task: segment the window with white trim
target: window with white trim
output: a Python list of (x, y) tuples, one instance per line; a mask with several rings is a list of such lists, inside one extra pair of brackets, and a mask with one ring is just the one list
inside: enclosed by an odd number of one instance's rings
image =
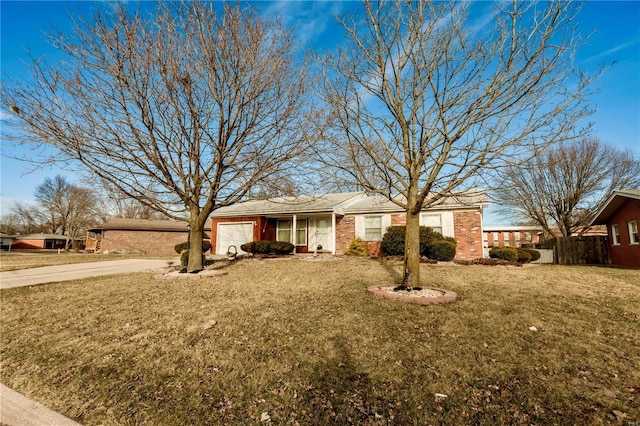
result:
[(307, 246), (307, 219), (298, 219), (296, 222), (296, 245), (301, 246)]
[(381, 216), (364, 216), (364, 227), (365, 241), (382, 241), (382, 220)]
[(620, 237), (619, 228), (617, 224), (613, 224), (611, 225), (612, 245), (616, 246), (620, 245)]
[(640, 244), (640, 239), (639, 235), (637, 222), (635, 220), (633, 221), (629, 221), (628, 223), (629, 237), (630, 243), (631, 245), (635, 245)]
[(442, 216), (439, 214), (422, 214), (421, 217), (422, 221), (422, 225), (430, 228), (434, 231), (443, 234), (442, 221)]
[(277, 225), (277, 241), (286, 242), (292, 242), (291, 236), (292, 228), (292, 220), (278, 220)]

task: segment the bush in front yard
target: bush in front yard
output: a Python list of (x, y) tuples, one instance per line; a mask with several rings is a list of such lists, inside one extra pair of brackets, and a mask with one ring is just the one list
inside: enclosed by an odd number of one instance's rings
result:
[(434, 241), (429, 245), (427, 247), (426, 254), (428, 258), (433, 259), (439, 261), (450, 261), (454, 259), (456, 252), (456, 245), (454, 242), (443, 240)]
[(380, 250), (386, 254), (391, 256), (404, 255), (405, 235), (405, 226), (390, 226), (387, 230), (382, 239), (381, 243)]
[(490, 258), (494, 258), (506, 260), (515, 262), (518, 258), (518, 252), (516, 248), (510, 247), (494, 247), (490, 249), (489, 254)]
[[(421, 226), (419, 231), (420, 233), (420, 255), (429, 257), (435, 260), (449, 261), (455, 257), (456, 242), (454, 238), (450, 237), (444, 237), (441, 233), (433, 231), (430, 227)], [(404, 255), (405, 243), (405, 226), (393, 226), (388, 228), (382, 240), (380, 250), (386, 254), (392, 256), (400, 256)], [(453, 255), (451, 255), (451, 247), (453, 247)], [(437, 242), (438, 248), (433, 247)], [(445, 241), (449, 244), (440, 244)], [(431, 257), (438, 256), (439, 258)]]
[(517, 248), (517, 262), (524, 263), (528, 263), (530, 262), (532, 258), (531, 254), (527, 251), (520, 248)]
[(519, 249), (528, 252), (531, 256), (531, 261), (536, 261), (541, 258), (541, 254), (538, 250), (531, 248), (524, 247)]
[(368, 256), (369, 253), (363, 241), (359, 238), (354, 238), (347, 249), (345, 250), (344, 254), (352, 256)]
[(246, 252), (254, 254), (274, 254), (281, 255), (288, 254), (292, 253), (295, 247), (292, 243), (277, 241), (271, 241), (265, 240), (263, 241), (254, 241), (241, 245), (241, 249)]
[(271, 245), (271, 250), (274, 254), (281, 255), (290, 254), (294, 251), (295, 247), (293, 244), (288, 242), (274, 241)]
[[(174, 246), (175, 252), (181, 254), (183, 250), (187, 250), (187, 248), (189, 244), (188, 242), (184, 242), (178, 244)], [(210, 241), (204, 240), (202, 242), (202, 248), (203, 254), (211, 249), (211, 245)]]

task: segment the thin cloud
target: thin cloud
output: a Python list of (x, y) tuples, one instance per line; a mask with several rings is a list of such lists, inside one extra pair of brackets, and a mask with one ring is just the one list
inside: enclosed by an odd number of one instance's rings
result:
[(264, 9), (262, 14), (265, 16), (279, 16), (285, 26), (294, 28), (297, 42), (301, 45), (305, 46), (311, 43), (323, 34), (335, 21), (335, 17), (341, 13), (343, 8), (343, 3), (318, 1), (313, 2), (284, 0), (270, 3), (269, 7)]
[(599, 60), (620, 51), (636, 45), (640, 42), (640, 40), (636, 39), (631, 41), (615, 46), (605, 51), (593, 56), (589, 57), (586, 61), (591, 62)]

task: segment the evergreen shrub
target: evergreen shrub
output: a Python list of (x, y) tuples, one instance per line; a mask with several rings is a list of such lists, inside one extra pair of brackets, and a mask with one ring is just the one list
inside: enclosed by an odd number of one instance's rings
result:
[[(420, 236), (420, 255), (429, 257), (435, 260), (440, 260), (433, 257), (437, 255), (444, 260), (448, 261), (455, 257), (455, 251), (457, 244), (456, 240), (451, 237), (444, 237), (441, 233), (433, 231), (430, 227), (421, 226), (419, 230)], [(382, 240), (380, 250), (384, 253), (391, 256), (399, 256), (404, 255), (405, 247), (405, 238), (406, 226), (390, 226), (387, 230)], [(433, 248), (436, 242), (446, 242), (450, 244), (438, 244), (438, 248)], [(453, 257), (449, 258), (451, 255), (451, 245), (453, 248)]]
[(368, 256), (369, 253), (364, 242), (359, 238), (354, 238), (351, 242), (349, 246), (344, 253), (345, 255), (354, 256)]
[(494, 247), (490, 249), (489, 254), (490, 258), (495, 258), (510, 261), (516, 262), (518, 258), (518, 252), (516, 248), (510, 247)]
[(256, 254), (272, 254), (281, 255), (288, 254), (292, 253), (295, 247), (293, 244), (287, 242), (275, 241), (264, 240), (262, 241), (254, 241), (243, 244), (240, 248), (244, 251), (249, 253)]
[[(181, 254), (183, 250), (187, 250), (187, 248), (189, 244), (188, 242), (184, 242), (175, 245), (174, 248), (176, 252), (177, 253)], [(205, 253), (211, 249), (211, 242), (206, 240), (202, 240), (202, 249), (203, 253)]]
[(527, 248), (521, 248), (521, 250), (523, 250), (527, 252), (531, 255), (531, 261), (537, 261), (539, 258), (540, 260), (541, 255), (540, 251), (537, 250), (532, 248)]
[(453, 242), (445, 240), (437, 240), (430, 243), (427, 247), (426, 254), (428, 258), (433, 259), (439, 261), (450, 261), (454, 259), (456, 252), (456, 244)]

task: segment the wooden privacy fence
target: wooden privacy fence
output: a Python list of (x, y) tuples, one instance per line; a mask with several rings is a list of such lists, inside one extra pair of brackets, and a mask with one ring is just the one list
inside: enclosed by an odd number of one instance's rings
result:
[(577, 237), (571, 236), (569, 237), (560, 237), (556, 238), (555, 242), (557, 257), (558, 264), (609, 264), (609, 258), (607, 240), (607, 236), (595, 236)]

